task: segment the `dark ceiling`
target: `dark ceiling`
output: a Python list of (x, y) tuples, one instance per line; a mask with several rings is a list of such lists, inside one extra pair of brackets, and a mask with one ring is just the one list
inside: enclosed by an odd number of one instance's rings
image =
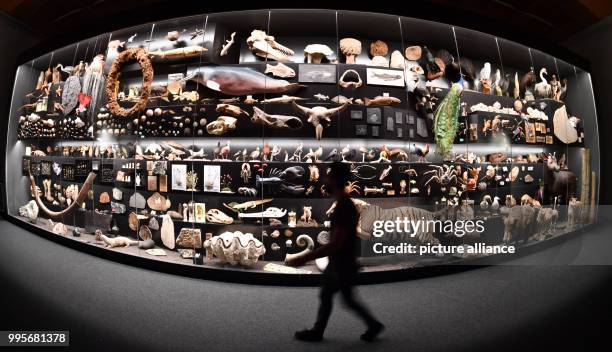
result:
[[(612, 14), (612, 0), (461, 0), (434, 0), (403, 2), (392, 0), (373, 2), (362, 4), (331, 3), (327, 1), (311, 0), (296, 7), (349, 9), (379, 12), (423, 18), (475, 29), (542, 48), (542, 39), (554, 45), (561, 43), (567, 38)], [(68, 0), (51, 1), (29, 0), (1, 0), (0, 9), (28, 28), (41, 39), (54, 38), (64, 44), (112, 30), (157, 20), (181, 16), (230, 10), (262, 8), (282, 8), (293, 7), (290, 1), (252, 1), (245, 5), (243, 0), (225, 1), (182, 1), (152, 0), (144, 1), (122, 0), (94, 0), (90, 1)]]

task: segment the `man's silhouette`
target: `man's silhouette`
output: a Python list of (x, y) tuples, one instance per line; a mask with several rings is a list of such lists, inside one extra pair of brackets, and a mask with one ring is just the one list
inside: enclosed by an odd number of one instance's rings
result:
[(356, 254), (358, 239), (356, 233), (359, 215), (353, 202), (345, 191), (344, 186), (350, 178), (350, 169), (346, 163), (336, 162), (331, 165), (329, 173), (324, 178), (326, 190), (335, 198), (336, 204), (331, 220), (330, 240), (328, 244), (306, 254), (295, 258), (286, 263), (290, 265), (301, 265), (316, 258), (329, 257), (329, 263), (323, 274), (322, 285), (320, 296), (321, 300), (316, 323), (312, 329), (295, 332), (296, 339), (306, 341), (322, 341), (324, 331), (328, 322), (332, 309), (334, 293), (340, 291), (347, 306), (360, 316), (364, 320), (368, 327), (365, 333), (361, 335), (361, 340), (371, 341), (384, 329), (383, 325), (373, 317), (369, 311), (353, 296), (352, 288), (358, 269)]

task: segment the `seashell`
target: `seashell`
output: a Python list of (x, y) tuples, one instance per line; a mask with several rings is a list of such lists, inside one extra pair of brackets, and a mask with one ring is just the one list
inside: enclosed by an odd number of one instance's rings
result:
[(228, 263), (231, 265), (239, 265), (252, 266), (257, 263), (259, 256), (263, 255), (266, 251), (264, 245), (250, 233), (244, 233), (238, 231), (234, 232), (225, 232), (220, 235), (212, 237), (204, 242), (204, 247), (208, 252), (210, 251), (223, 263)]
[(38, 206), (34, 200), (29, 201), (26, 205), (20, 207), (19, 210), (19, 214), (20, 216), (28, 218), (30, 222), (36, 222), (36, 220), (38, 216), (39, 210)]
[(144, 225), (141, 225), (139, 230), (138, 233), (139, 239), (140, 237), (143, 241), (144, 240), (152, 239), (152, 234), (148, 226)]
[(99, 202), (102, 204), (106, 204), (110, 202), (110, 197), (108, 193), (109, 192), (102, 192), (99, 197)]
[(519, 170), (520, 171), (518, 166), (514, 166), (511, 170), (510, 173), (509, 178), (510, 176), (510, 181), (513, 182), (515, 181), (519, 174)]
[(153, 230), (159, 230), (159, 223), (156, 218), (157, 217), (151, 217), (149, 221), (148, 227)]
[(172, 220), (168, 214), (162, 216), (161, 236), (162, 242), (167, 248), (171, 249), (175, 248), (174, 225)]
[(280, 246), (276, 243), (272, 243), (271, 248), (274, 251), (278, 251), (280, 248)]
[(278, 230), (274, 230), (270, 235), (270, 237), (274, 238), (278, 238), (280, 236), (280, 232)]
[(139, 225), (139, 220), (137, 214), (133, 212), (130, 212), (129, 216), (128, 214), (128, 222), (129, 228), (135, 231), (138, 229)]
[(152, 209), (156, 211), (165, 211), (170, 208), (171, 204), (170, 200), (161, 195), (159, 192), (155, 192), (152, 196), (147, 199), (147, 205)]
[(289, 240), (286, 240), (285, 245), (287, 248), (291, 248), (293, 243), (291, 239), (287, 239)]
[(146, 200), (140, 193), (136, 192), (129, 199), (129, 206), (132, 208), (140, 209), (144, 209), (146, 206), (147, 202)]
[(284, 231), (284, 235), (287, 237), (291, 237), (293, 234), (293, 232), (289, 229), (285, 229)]
[(319, 245), (324, 245), (328, 244), (330, 239), (329, 237), (330, 235), (328, 231), (321, 231), (317, 236), (317, 243), (321, 244)]
[(195, 251), (192, 249), (179, 249), (178, 251), (180, 254), (181, 258), (185, 259), (189, 259), (194, 257), (195, 255)]
[(524, 178), (524, 182), (527, 183), (531, 183), (535, 180), (534, 179), (530, 174), (527, 174)]
[(123, 193), (120, 189), (116, 188), (114, 188), (113, 187), (112, 192), (113, 199), (118, 201), (122, 200), (122, 197)]

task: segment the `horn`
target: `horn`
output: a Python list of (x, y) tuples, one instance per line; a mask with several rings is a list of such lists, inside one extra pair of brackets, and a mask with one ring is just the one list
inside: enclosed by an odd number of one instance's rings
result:
[(73, 203), (68, 207), (58, 212), (49, 210), (40, 199), (40, 197), (36, 189), (36, 183), (34, 177), (30, 174), (31, 187), (35, 196), (36, 203), (38, 204), (39, 208), (45, 212), (50, 218), (55, 219), (61, 218), (68, 215), (78, 208), (85, 199), (87, 195), (93, 184), (93, 182), (97, 175), (91, 171)]
[(303, 234), (299, 236), (298, 236), (296, 240), (296, 244), (301, 247), (307, 246), (306, 247), (306, 248), (300, 252), (299, 253), (291, 254), (286, 254), (285, 261), (286, 262), (287, 262), (295, 258), (306, 254), (314, 249), (314, 242), (313, 240), (310, 236)]

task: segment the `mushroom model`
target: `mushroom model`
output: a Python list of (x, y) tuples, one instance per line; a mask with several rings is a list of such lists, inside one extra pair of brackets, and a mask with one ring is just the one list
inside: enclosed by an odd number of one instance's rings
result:
[(333, 54), (333, 52), (327, 45), (321, 44), (311, 44), (306, 46), (304, 50), (304, 54), (307, 55), (307, 63), (317, 63), (315, 64), (321, 63), (323, 58)]
[(355, 64), (355, 58), (361, 53), (362, 49), (361, 43), (359, 40), (352, 38), (342, 38), (339, 43), (341, 52), (346, 56), (346, 64)]

